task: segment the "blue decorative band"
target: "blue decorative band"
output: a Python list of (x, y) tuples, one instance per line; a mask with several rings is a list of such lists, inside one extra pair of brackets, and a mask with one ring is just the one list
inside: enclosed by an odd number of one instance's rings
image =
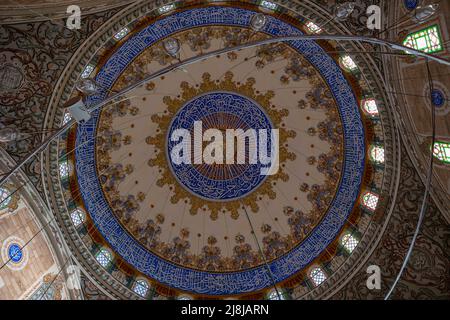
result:
[[(176, 288), (201, 294), (218, 295), (236, 294), (255, 291), (272, 286), (272, 281), (265, 265), (238, 272), (214, 273), (184, 268), (162, 259), (145, 248), (129, 234), (117, 220), (104, 196), (97, 176), (95, 158), (95, 132), (98, 115), (98, 111), (86, 124), (78, 126), (76, 142), (76, 169), (79, 186), (85, 205), (99, 231), (116, 253), (138, 270), (163, 284)], [(328, 84), (336, 100), (343, 124), (345, 157), (341, 181), (336, 195), (327, 213), (320, 223), (310, 234), (308, 238), (288, 253), (268, 264), (275, 280), (279, 282), (299, 272), (325, 250), (338, 234), (352, 210), (359, 193), (364, 168), (365, 152), (364, 131), (358, 105), (352, 90), (335, 61), (316, 43), (311, 41), (293, 41), (288, 44), (307, 58), (312, 65), (317, 69)], [(147, 47), (171, 34), (191, 28), (212, 25), (224, 25), (247, 27), (255, 12), (247, 9), (213, 6), (215, 7), (197, 8), (175, 13), (151, 24), (131, 37), (112, 55), (99, 72), (96, 79), (103, 87), (110, 88), (129, 63)], [(301, 35), (300, 30), (272, 16), (268, 16), (267, 23), (262, 31), (273, 36)], [(89, 99), (89, 104), (101, 101), (105, 96), (98, 95)]]

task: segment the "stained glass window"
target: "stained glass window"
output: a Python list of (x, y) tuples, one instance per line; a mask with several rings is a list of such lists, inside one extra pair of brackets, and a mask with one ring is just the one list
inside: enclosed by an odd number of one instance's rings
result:
[(436, 141), (434, 144), (433, 153), (436, 158), (446, 163), (450, 163), (450, 142), (448, 142)]
[(362, 197), (362, 205), (366, 207), (372, 211), (374, 211), (376, 208), (378, 203), (379, 197), (375, 194), (371, 192), (366, 192)]
[(260, 2), (260, 5), (265, 8), (269, 9), (274, 10), (277, 8), (277, 4), (276, 4), (272, 2), (263, 0), (263, 1)]
[(318, 267), (315, 268), (310, 271), (310, 276), (315, 285), (318, 286), (324, 282), (326, 280), (326, 276), (322, 269)]
[(353, 236), (350, 234), (346, 234), (342, 237), (341, 242), (342, 246), (350, 253), (355, 249), (358, 244), (358, 240)]
[(125, 27), (122, 29), (114, 35), (114, 38), (117, 40), (119, 40), (125, 37), (130, 31), (128, 27)]
[(67, 162), (61, 162), (59, 165), (59, 170), (60, 176), (61, 178), (65, 178), (68, 177), (69, 173), (69, 167)]
[(15, 263), (19, 263), (22, 259), (23, 255), (22, 248), (16, 243), (12, 243), (8, 248), (8, 256), (11, 262)]
[(145, 280), (141, 279), (135, 282), (133, 289), (134, 292), (143, 297), (145, 297), (147, 294), (149, 288), (149, 284)]
[(81, 75), (81, 78), (88, 78), (94, 69), (94, 66), (90, 65), (87, 65), (83, 71)]
[(100, 265), (106, 268), (111, 261), (112, 259), (111, 255), (109, 251), (103, 248), (97, 253), (96, 258), (97, 262), (98, 261)]
[(348, 55), (347, 55), (340, 57), (340, 63), (342, 67), (348, 71), (354, 71), (358, 68), (356, 64), (352, 58)]
[(438, 52), (443, 50), (442, 39), (440, 30), (438, 25), (434, 25), (410, 34), (404, 39), (403, 44), (405, 46), (411, 48), (428, 53), (433, 53)]
[(278, 293), (277, 290), (274, 289), (269, 292), (268, 297), (269, 300), (285, 300), (285, 298), (283, 292), (278, 289)]
[(363, 99), (361, 103), (362, 109), (368, 114), (374, 116), (374, 115), (378, 115), (379, 112), (377, 107), (376, 100), (373, 98), (369, 98), (367, 99)]
[(322, 30), (319, 26), (312, 22), (307, 22), (306, 25), (307, 29), (309, 33), (321, 33), (322, 31)]
[(369, 150), (370, 150), (369, 152), (371, 160), (378, 163), (384, 163), (385, 159), (384, 150), (384, 148), (380, 146), (371, 146)]
[(9, 192), (8, 190), (4, 188), (0, 188), (0, 210), (1, 210), (7, 207), (9, 204), (11, 200), (11, 197), (9, 197)]
[(172, 10), (176, 7), (175, 6), (174, 4), (169, 4), (171, 5), (166, 5), (159, 8), (158, 7), (158, 12), (161, 14), (168, 12), (171, 10)]
[(85, 222), (85, 216), (84, 212), (78, 209), (75, 209), (71, 214), (71, 218), (73, 223), (75, 227), (80, 225)]

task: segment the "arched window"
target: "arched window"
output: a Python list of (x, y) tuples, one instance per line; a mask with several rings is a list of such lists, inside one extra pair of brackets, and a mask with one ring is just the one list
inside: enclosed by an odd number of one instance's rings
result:
[(320, 267), (315, 267), (317, 268), (312, 269), (310, 273), (310, 277), (316, 286), (318, 286), (323, 283), (326, 279), (326, 276), (324, 272)]
[(403, 44), (405, 46), (411, 48), (428, 53), (433, 53), (445, 50), (444, 49), (442, 43), (442, 38), (440, 30), (438, 25), (436, 24), (417, 31), (410, 34), (404, 39)]
[(450, 164), (450, 142), (437, 141), (434, 143), (433, 154), (434, 156), (441, 161), (445, 162)]
[(378, 115), (379, 112), (377, 107), (376, 100), (373, 98), (366, 98), (368, 99), (363, 99), (361, 102), (361, 106), (364, 112), (372, 116)]
[(355, 249), (359, 242), (355, 237), (350, 234), (345, 234), (341, 239), (341, 243), (344, 248), (350, 253)]
[(342, 67), (348, 71), (352, 72), (358, 69), (357, 65), (356, 64), (352, 58), (348, 55), (346, 55), (341, 57), (340, 58), (340, 63)]
[(133, 291), (139, 295), (143, 297), (145, 297), (146, 296), (149, 289), (149, 285), (146, 280), (140, 279), (134, 283)]
[(378, 202), (379, 198), (378, 195), (375, 194), (371, 192), (367, 192), (363, 194), (362, 198), (362, 202), (363, 206), (364, 206), (374, 212), (377, 207)]
[(103, 248), (96, 254), (96, 258), (97, 262), (105, 268), (108, 266), (112, 259), (111, 253), (107, 250), (108, 249)]
[(60, 163), (59, 164), (59, 169), (60, 177), (63, 178), (67, 178), (69, 174), (69, 166), (67, 162), (62, 162)]
[(11, 197), (9, 197), (9, 192), (8, 190), (4, 188), (0, 188), (0, 210), (5, 209), (9, 204), (11, 200)]
[(282, 292), (279, 288), (277, 293), (277, 290), (274, 289), (270, 291), (267, 296), (269, 300), (285, 300), (285, 297), (283, 291)]
[(314, 23), (310, 21), (305, 24), (308, 32), (312, 34), (317, 33), (321, 33), (322, 31), (322, 30), (319, 26)]
[(86, 217), (84, 212), (78, 209), (75, 210), (70, 213), (71, 217), (71, 218), (74, 225), (76, 227), (80, 225), (85, 222)]
[(369, 150), (369, 154), (372, 161), (379, 163), (384, 163), (385, 159), (384, 152), (384, 148), (379, 146), (371, 146)]

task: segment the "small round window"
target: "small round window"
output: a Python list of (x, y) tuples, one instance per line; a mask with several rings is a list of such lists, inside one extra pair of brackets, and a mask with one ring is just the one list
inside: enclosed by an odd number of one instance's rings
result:
[(15, 243), (12, 244), (8, 246), (8, 256), (11, 262), (15, 263), (19, 263), (22, 259), (23, 258), (23, 254), (22, 249), (19, 244)]

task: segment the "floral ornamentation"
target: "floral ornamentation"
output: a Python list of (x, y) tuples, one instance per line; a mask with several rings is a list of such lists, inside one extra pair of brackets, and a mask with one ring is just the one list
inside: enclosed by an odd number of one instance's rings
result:
[(251, 245), (245, 242), (245, 237), (239, 233), (235, 238), (236, 244), (233, 249), (233, 253), (232, 262), (233, 268), (240, 269), (244, 269), (250, 267), (259, 263), (261, 258), (260, 255), (256, 254), (252, 249)]

